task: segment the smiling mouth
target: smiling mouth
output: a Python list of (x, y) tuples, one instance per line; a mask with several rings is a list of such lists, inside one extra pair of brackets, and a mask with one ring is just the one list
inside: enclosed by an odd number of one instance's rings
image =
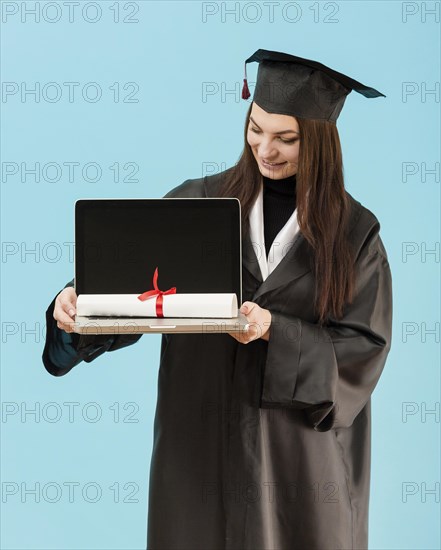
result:
[(279, 166), (285, 164), (285, 162), (277, 163), (271, 163), (266, 161), (262, 159), (262, 161), (261, 161), (264, 165), (271, 166)]

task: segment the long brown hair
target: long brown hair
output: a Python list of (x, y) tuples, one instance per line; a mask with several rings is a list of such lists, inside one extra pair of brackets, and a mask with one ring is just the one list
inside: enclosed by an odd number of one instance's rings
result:
[[(318, 321), (321, 326), (332, 316), (338, 319), (342, 317), (345, 304), (352, 302), (354, 289), (354, 258), (348, 237), (349, 205), (344, 186), (342, 152), (336, 124), (325, 121), (296, 118), (299, 124), (300, 136), (299, 159), (296, 180), (296, 195), (297, 217), (301, 233), (312, 247), (314, 256), (315, 294), (314, 306), (318, 317)], [(259, 193), (262, 177), (250, 146), (247, 141), (247, 133), (252, 103), (246, 117), (244, 133), (244, 149), (237, 164), (227, 172), (219, 196), (237, 197), (241, 203), (243, 230), (244, 235), (249, 231), (249, 213)]]

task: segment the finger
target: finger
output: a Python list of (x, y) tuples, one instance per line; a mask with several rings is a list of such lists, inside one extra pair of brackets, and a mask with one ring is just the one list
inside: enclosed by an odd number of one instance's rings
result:
[(235, 332), (233, 333), (229, 332), (228, 334), (231, 336), (240, 343), (247, 343), (247, 337), (245, 333), (245, 335), (241, 332)]
[(247, 309), (246, 317), (249, 323), (258, 323), (262, 318), (262, 310), (258, 305), (254, 304), (251, 309)]
[(73, 319), (70, 317), (65, 313), (63, 314), (63, 318), (56, 320), (61, 324), (67, 326), (71, 326), (75, 324), (75, 319)]
[(243, 344), (247, 344), (256, 339), (257, 337), (256, 331), (251, 327), (248, 331), (241, 331), (240, 333), (236, 333), (235, 337), (239, 342)]
[(63, 323), (58, 321), (57, 323), (57, 327), (61, 330), (63, 330), (66, 332), (71, 333), (75, 331), (73, 329), (75, 324), (74, 322), (67, 323)]
[(65, 312), (72, 318), (76, 313), (76, 300), (71, 297), (62, 297), (64, 298), (60, 298), (59, 302), (62, 309)]
[(67, 323), (71, 323), (75, 320), (70, 316), (60, 307), (59, 307), (54, 310), (54, 316), (53, 314), (54, 319), (61, 323), (65, 324)]
[(246, 315), (250, 314), (251, 312), (257, 304), (254, 303), (249, 301), (247, 301), (243, 303), (240, 309), (240, 311)]
[(253, 340), (257, 338), (259, 338), (262, 333), (260, 326), (257, 322), (250, 321), (248, 324), (248, 331), (245, 333), (249, 340)]

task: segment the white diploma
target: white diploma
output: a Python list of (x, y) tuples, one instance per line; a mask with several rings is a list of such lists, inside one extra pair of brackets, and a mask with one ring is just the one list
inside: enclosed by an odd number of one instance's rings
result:
[[(187, 318), (233, 318), (238, 316), (237, 297), (235, 293), (180, 294), (162, 295), (163, 300), (162, 309), (164, 318), (182, 317)], [(156, 309), (157, 295), (143, 301), (138, 299), (139, 294), (82, 294), (78, 296), (76, 308), (78, 316), (136, 317), (152, 317), (157, 318)]]

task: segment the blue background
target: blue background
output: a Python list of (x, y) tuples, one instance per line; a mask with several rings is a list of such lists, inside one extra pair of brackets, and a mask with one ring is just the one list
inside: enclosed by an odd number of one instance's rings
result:
[[(45, 310), (53, 298), (73, 276), (73, 208), (75, 199), (97, 197), (160, 197), (181, 182), (232, 166), (242, 152), (244, 119), (250, 101), (240, 100), (244, 60), (259, 48), (282, 51), (321, 62), (383, 92), (388, 97), (368, 100), (354, 92), (349, 96), (338, 122), (344, 157), (346, 187), (351, 194), (378, 217), (393, 276), (394, 292), (394, 337), (387, 365), (373, 396), (372, 476), (370, 518), (370, 549), (439, 549), (439, 234), (439, 173), (422, 175), (423, 162), (431, 170), (439, 160), (439, 2), (274, 2), (272, 18), (268, 7), (259, 2), (96, 2), (101, 12), (81, 1), (70, 23), (68, 8), (59, 2), (2, 2), (1, 82), (15, 83), (19, 90), (55, 81), (63, 91), (60, 100), (51, 103), (41, 91), (38, 97), (2, 94), (2, 170), (18, 168), (18, 174), (2, 175), (2, 350), (1, 389), (2, 407), (2, 549), (145, 549), (147, 492), (160, 339), (160, 335), (144, 336), (136, 345), (77, 366), (66, 377), (52, 378), (44, 369), (41, 359), (45, 332)], [(65, 167), (59, 181), (50, 182), (56, 172), (47, 165), (39, 181), (19, 168), (21, 163), (29, 168), (38, 161), (42, 168), (49, 163), (78, 162), (73, 183)], [(99, 102), (86, 101), (80, 93), (88, 82), (97, 82), (103, 94)], [(80, 168), (94, 162), (103, 170), (100, 180), (93, 183), (93, 169), (85, 179)], [(78, 82), (72, 103), (62, 82)], [(134, 163), (139, 169), (132, 182), (122, 180), (131, 173), (125, 163)], [(251, 92), (258, 65), (254, 63), (247, 66)], [(122, 89), (130, 81), (139, 87), (131, 102), (123, 101), (134, 88)], [(41, 21), (23, 13), (24, 7), (37, 9)], [(111, 166), (120, 162), (120, 181), (115, 182)], [(110, 88), (117, 81), (121, 94), (118, 102)], [(210, 83), (213, 93), (203, 98), (204, 83)], [(73, 497), (69, 500), (68, 483), (77, 483)], [(405, 82), (415, 93), (402, 97)], [(438, 95), (424, 93), (424, 88), (433, 90), (437, 81)], [(70, 419), (67, 402), (77, 403)], [(37, 487), (38, 499), (25, 491)], [(435, 6), (438, 16), (423, 12)], [(416, 172), (403, 179), (403, 169)], [(437, 246), (437, 255), (424, 252)], [(23, 413), (37, 406), (35, 415)], [(92, 421), (97, 411), (102, 418)]]

